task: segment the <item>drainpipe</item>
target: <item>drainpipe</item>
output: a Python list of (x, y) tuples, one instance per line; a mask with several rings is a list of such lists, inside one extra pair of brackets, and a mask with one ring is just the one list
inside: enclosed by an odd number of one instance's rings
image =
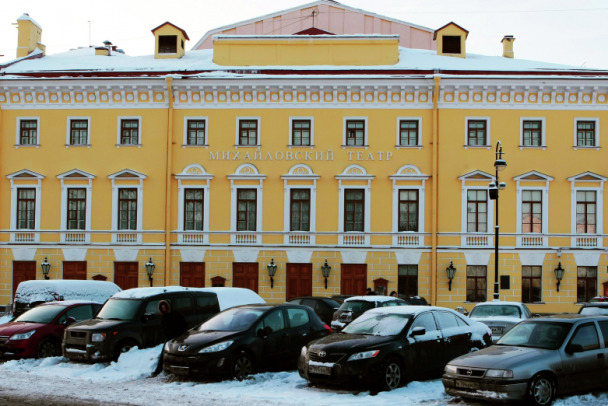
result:
[(168, 116), (167, 121), (166, 146), (166, 167), (165, 172), (166, 176), (165, 193), (165, 208), (164, 219), (165, 241), (165, 266), (164, 285), (168, 286), (170, 283), (171, 243), (171, 218), (170, 213), (172, 213), (171, 202), (171, 190), (172, 158), (173, 132), (173, 101), (172, 82), (173, 78), (167, 75), (166, 79), (169, 106), (167, 112)]
[(438, 261), (437, 254), (438, 211), (438, 192), (439, 188), (438, 173), (439, 151), (439, 119), (438, 102), (440, 86), (440, 76), (436, 74), (434, 77), (433, 104), (432, 117), (432, 173), (431, 177), (432, 181), (431, 218), (431, 246), (432, 250), (431, 255), (431, 303), (437, 305), (438, 287), (438, 270), (437, 265)]

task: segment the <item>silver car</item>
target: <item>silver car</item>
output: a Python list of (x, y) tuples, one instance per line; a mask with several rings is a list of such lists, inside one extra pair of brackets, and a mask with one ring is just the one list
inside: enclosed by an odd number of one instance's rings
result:
[(533, 404), (545, 406), (551, 404), (557, 395), (605, 387), (608, 380), (608, 317), (565, 314), (551, 317), (534, 318), (522, 322), (514, 327), (500, 339), (497, 344), (479, 351), (461, 356), (451, 361), (446, 365), (442, 379), (446, 393), (452, 396), (499, 401), (514, 401), (526, 400)]
[(500, 301), (496, 300), (476, 304), (472, 311), (468, 315), (468, 317), (482, 323), (486, 324), (491, 329), (493, 342), (497, 341), (508, 331), (515, 325), (521, 321), (532, 317), (532, 314), (526, 305), (520, 302), (516, 302)]

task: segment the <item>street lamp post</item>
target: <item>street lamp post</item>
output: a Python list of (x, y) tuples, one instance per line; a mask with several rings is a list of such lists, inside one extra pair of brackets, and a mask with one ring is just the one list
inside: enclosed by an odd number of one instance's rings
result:
[(499, 182), (499, 172), (505, 169), (507, 165), (506, 161), (502, 157), (503, 153), (502, 149), (502, 145), (499, 140), (496, 145), (496, 159), (494, 164), (495, 168), (495, 181), (489, 184), (489, 193), (490, 199), (495, 200), (495, 239), (494, 243), (495, 249), (495, 272), (494, 293), (493, 297), (495, 301), (499, 299), (499, 191), (505, 189), (506, 185), (504, 182)]

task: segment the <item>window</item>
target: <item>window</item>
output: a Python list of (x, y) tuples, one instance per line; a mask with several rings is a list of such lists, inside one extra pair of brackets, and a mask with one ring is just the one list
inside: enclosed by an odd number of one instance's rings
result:
[(68, 188), (67, 205), (67, 230), (86, 230), (86, 189), (82, 188)]
[(541, 120), (522, 120), (522, 146), (532, 146), (539, 147), (543, 145), (543, 124)]
[(291, 121), (291, 146), (312, 146), (311, 119), (295, 119)]
[(420, 120), (399, 120), (399, 136), (398, 145), (403, 146), (416, 146), (420, 145), (419, 136), (419, 132)]
[(467, 266), (466, 293), (466, 301), (471, 302), (481, 302), (486, 301), (487, 295), (487, 266), (471, 265)]
[(186, 145), (206, 145), (206, 121), (201, 119), (191, 120), (187, 120), (187, 128)]
[(580, 147), (593, 147), (597, 146), (596, 139), (596, 121), (576, 120), (576, 145)]
[(467, 190), (467, 232), (487, 232), (487, 216), (488, 212), (487, 193), (485, 190)]
[(159, 43), (158, 53), (162, 53), (173, 54), (177, 53), (177, 35), (159, 35), (158, 39)]
[(137, 230), (137, 189), (133, 188), (120, 188), (118, 196), (118, 230)]
[(522, 266), (522, 303), (532, 303), (541, 301), (541, 284), (542, 266)]
[(257, 203), (257, 193), (256, 189), (238, 189), (237, 198), (237, 231), (256, 231), (256, 225), (257, 221), (256, 217)]
[(291, 205), (290, 203), (291, 211), (290, 231), (310, 231), (310, 189), (291, 189)]
[(405, 231), (418, 232), (418, 220), (419, 216), (418, 209), (418, 190), (399, 190), (399, 224), (398, 231), (401, 232)]
[(185, 189), (184, 198), (184, 230), (189, 231), (203, 231), (204, 200), (204, 189)]
[(19, 188), (17, 192), (17, 229), (26, 229), (31, 230), (35, 229), (36, 205), (36, 190), (33, 188)]
[[(587, 323), (589, 324), (584, 324), (578, 327), (571, 340), (569, 344), (580, 345), (584, 351), (596, 350), (600, 348), (599, 339), (595, 325), (591, 323)], [(596, 356), (600, 359), (600, 353)]]
[(20, 124), (19, 129), (19, 140), (18, 144), (23, 145), (37, 145), (38, 141), (38, 120), (27, 119), (27, 120), (24, 119), (19, 121)]
[(120, 145), (139, 145), (139, 119), (120, 119)]
[(522, 233), (542, 233), (542, 190), (522, 190)]
[(362, 189), (346, 189), (344, 202), (345, 206), (344, 211), (344, 231), (364, 231), (364, 205), (365, 191)]
[(577, 302), (587, 302), (591, 299), (597, 295), (597, 267), (593, 266), (578, 266), (577, 269)]
[(487, 120), (467, 120), (467, 146), (487, 146), (489, 141), (487, 136), (488, 132)]
[(346, 120), (346, 136), (345, 145), (350, 146), (365, 146), (365, 136), (366, 124), (365, 120)]
[(258, 145), (258, 120), (248, 120), (242, 119), (238, 121), (239, 128), (239, 132), (238, 145), (245, 146), (254, 145)]
[(88, 145), (88, 134), (89, 120), (85, 119), (70, 119), (70, 126), (69, 145)]
[(418, 265), (414, 264), (415, 265), (398, 265), (398, 294), (403, 295), (407, 297), (416, 296), (418, 295)]
[(461, 54), (461, 36), (450, 36), (444, 35), (442, 42), (442, 53), (447, 54)]
[(581, 234), (592, 233), (596, 233), (596, 213), (597, 209), (596, 200), (596, 191), (577, 191), (576, 196), (577, 200), (576, 205), (576, 233)]

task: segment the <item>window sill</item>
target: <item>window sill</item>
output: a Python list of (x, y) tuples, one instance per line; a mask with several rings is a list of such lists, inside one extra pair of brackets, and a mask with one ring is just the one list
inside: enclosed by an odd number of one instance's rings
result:
[(598, 146), (573, 146), (574, 151), (575, 150), (580, 150), (578, 149), (585, 150), (594, 150), (599, 151), (600, 149), (600, 147)]
[(234, 148), (260, 148), (261, 146), (260, 144), (252, 145), (236, 145), (235, 143)]
[(478, 145), (473, 146), (469, 145), (464, 145), (465, 150), (470, 148), (473, 149), (483, 149), (490, 150), (490, 146), (488, 145), (482, 145), (476, 146)]
[(31, 147), (39, 148), (40, 146), (40, 144), (14, 144), (15, 148), (33, 148)]
[(519, 149), (521, 150), (526, 149), (531, 150), (529, 149), (546, 150), (546, 146), (545, 145), (539, 146), (520, 145), (519, 145)]
[(290, 145), (286, 146), (290, 149), (293, 148), (303, 148), (314, 149), (315, 145)]
[(419, 149), (419, 150), (423, 148), (422, 145), (410, 145), (412, 146), (406, 145), (396, 145), (395, 148), (398, 149)]
[(134, 147), (141, 148), (142, 146), (142, 144), (116, 144), (117, 149), (118, 148), (125, 147)]
[(183, 143), (182, 148), (209, 148), (209, 145), (207, 144), (184, 144)]
[(91, 146), (91, 144), (65, 144), (65, 147), (68, 148), (74, 148), (83, 147), (90, 148)]
[(341, 148), (344, 149), (352, 148), (357, 149), (368, 149), (369, 147), (369, 145), (341, 145)]

